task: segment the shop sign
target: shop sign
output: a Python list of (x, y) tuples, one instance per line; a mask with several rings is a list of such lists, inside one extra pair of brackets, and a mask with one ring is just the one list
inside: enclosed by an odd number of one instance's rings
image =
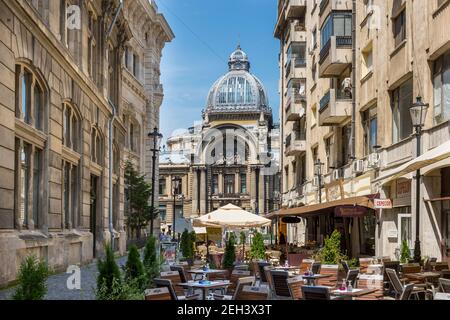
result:
[(410, 198), (411, 194), (411, 181), (409, 180), (405, 181), (397, 181), (396, 192), (396, 197), (399, 198)]
[(391, 199), (374, 199), (374, 208), (377, 209), (391, 209), (392, 207), (392, 203)]
[(387, 230), (387, 238), (393, 238), (397, 239), (398, 237), (398, 230), (396, 229), (391, 229)]
[(335, 208), (335, 217), (359, 217), (364, 216), (367, 212), (368, 211), (366, 207), (358, 206), (339, 206)]

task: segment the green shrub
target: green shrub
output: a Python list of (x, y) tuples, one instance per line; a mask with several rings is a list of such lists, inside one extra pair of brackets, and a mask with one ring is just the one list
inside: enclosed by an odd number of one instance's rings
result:
[(233, 268), (235, 260), (236, 260), (235, 247), (235, 239), (234, 234), (235, 233), (231, 234), (226, 244), (224, 255), (224, 258), (223, 267), (229, 269), (229, 268)]
[(145, 298), (144, 292), (139, 287), (138, 279), (134, 279), (129, 282), (124, 282), (117, 278), (114, 278), (110, 287), (107, 286), (106, 283), (102, 283), (97, 290), (96, 294), (97, 300), (144, 300)]
[(265, 248), (263, 238), (261, 233), (257, 232), (254, 236), (252, 240), (252, 243), (250, 253), (250, 258), (256, 260), (261, 260), (265, 258)]
[(411, 259), (411, 256), (410, 249), (406, 240), (403, 240), (401, 245), (400, 262), (403, 263), (408, 263), (409, 259)]
[(180, 244), (180, 249), (184, 258), (187, 259), (191, 259), (193, 255), (192, 241), (191, 236), (188, 231), (189, 230), (185, 229), (182, 234)]
[(125, 279), (128, 283), (128, 281), (136, 280), (139, 287), (144, 290), (147, 283), (146, 275), (143, 263), (141, 262), (141, 258), (137, 247), (134, 245), (129, 248), (128, 258), (125, 267)]
[(246, 239), (246, 235), (244, 231), (241, 231), (240, 234), (240, 243), (241, 245), (245, 245)]
[(40, 261), (36, 256), (32, 255), (25, 258), (25, 260), (21, 263), (18, 276), (18, 286), (13, 296), (13, 300), (42, 300), (47, 292), (46, 280), (48, 276), (49, 272), (46, 262)]
[(145, 270), (147, 280), (147, 284), (152, 285), (153, 283), (153, 279), (159, 276), (160, 269), (160, 265), (157, 258), (156, 242), (156, 238), (154, 236), (150, 236), (147, 241), (144, 250), (144, 254), (143, 263)]
[(320, 261), (323, 264), (338, 264), (342, 260), (347, 260), (347, 256), (341, 253), (341, 235), (338, 230), (334, 230), (331, 236), (327, 236), (325, 239), (324, 247), (318, 251), (314, 258), (316, 261)]
[(97, 292), (99, 300), (109, 300), (106, 299), (109, 295), (114, 296), (115, 292), (122, 281), (121, 276), (120, 270), (115, 260), (113, 251), (110, 245), (106, 243), (105, 248), (105, 259), (99, 259), (97, 264), (98, 268), (99, 274), (97, 278)]

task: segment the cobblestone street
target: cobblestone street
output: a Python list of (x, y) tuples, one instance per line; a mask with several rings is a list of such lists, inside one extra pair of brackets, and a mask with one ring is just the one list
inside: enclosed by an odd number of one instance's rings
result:
[[(96, 279), (98, 274), (96, 261), (91, 264), (81, 267), (81, 290), (69, 290), (66, 283), (68, 278), (71, 274), (62, 273), (50, 276), (47, 281), (48, 291), (45, 297), (46, 300), (95, 300), (95, 295)], [(15, 291), (15, 286), (6, 290), (0, 291), (0, 300), (12, 299), (11, 298)], [(127, 257), (125, 256), (119, 258), (116, 260), (120, 268), (126, 263)]]

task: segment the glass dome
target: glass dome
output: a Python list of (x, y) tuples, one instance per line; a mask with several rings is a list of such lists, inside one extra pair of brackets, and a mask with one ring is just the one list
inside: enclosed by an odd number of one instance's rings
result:
[(211, 88), (208, 96), (207, 105), (207, 112), (220, 111), (238, 112), (241, 111), (270, 112), (266, 91), (261, 81), (255, 76), (249, 72), (250, 64), (247, 54), (239, 47), (230, 55), (229, 62), (229, 72), (217, 80)]

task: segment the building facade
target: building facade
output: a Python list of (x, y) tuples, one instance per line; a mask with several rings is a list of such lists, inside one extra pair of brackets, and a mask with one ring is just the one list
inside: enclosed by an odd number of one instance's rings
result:
[[(229, 71), (215, 82), (209, 92), (206, 105), (202, 115), (202, 119), (189, 129), (176, 132), (167, 140), (167, 149), (160, 155), (159, 195), (160, 213), (163, 221), (162, 228), (166, 231), (173, 230), (173, 217), (176, 212), (176, 232), (182, 232), (185, 225), (182, 220), (200, 216), (229, 203), (231, 203), (257, 214), (264, 214), (277, 209), (279, 188), (278, 177), (279, 134), (278, 126), (273, 124), (272, 113), (264, 86), (260, 80), (250, 72), (250, 62), (246, 53), (239, 46), (230, 56), (228, 65)], [(182, 179), (178, 182), (174, 181), (173, 177)]]
[[(154, 3), (142, 0), (130, 1), (86, 1), (15, 0), (0, 2), (0, 90), (0, 128), (3, 138), (0, 144), (0, 169), (3, 177), (0, 188), (0, 285), (6, 285), (14, 280), (23, 257), (33, 254), (46, 261), (53, 270), (64, 270), (68, 265), (85, 263), (102, 254), (105, 242), (114, 239), (115, 249), (120, 253), (125, 253), (127, 236), (125, 231), (124, 202), (123, 163), (129, 157), (137, 158), (140, 170), (147, 170), (151, 157), (145, 146), (150, 143), (142, 133), (158, 123), (162, 92), (159, 82), (159, 64), (164, 43), (173, 39), (172, 31)], [(123, 57), (129, 47), (141, 57), (134, 65), (140, 73), (131, 75)], [(139, 146), (135, 151), (129, 142), (130, 128), (128, 121), (130, 114), (138, 124), (141, 136), (134, 141)]]
[[(352, 256), (372, 255), (397, 257), (402, 240), (406, 240), (413, 250), (416, 236), (416, 200), (415, 173), (405, 170), (417, 156), (413, 124), (409, 109), (419, 96), (430, 105), (425, 121), (419, 153), (430, 155), (432, 165), (418, 165), (421, 170), (419, 210), (419, 238), (421, 242), (422, 255), (446, 259), (449, 255), (450, 241), (449, 231), (448, 170), (450, 159), (444, 155), (432, 156), (449, 138), (449, 101), (448, 54), (450, 47), (450, 30), (444, 26), (450, 15), (449, 1), (440, 0), (430, 1), (391, 0), (385, 1), (279, 0), (275, 35), (280, 41), (280, 101), (283, 208), (275, 217), (292, 214), (304, 217), (305, 237), (297, 242), (315, 241), (323, 244), (323, 236), (337, 228), (344, 236), (344, 249)], [(375, 199), (388, 199), (391, 204), (381, 208), (375, 206)], [(289, 226), (288, 236), (293, 237), (293, 227)]]

